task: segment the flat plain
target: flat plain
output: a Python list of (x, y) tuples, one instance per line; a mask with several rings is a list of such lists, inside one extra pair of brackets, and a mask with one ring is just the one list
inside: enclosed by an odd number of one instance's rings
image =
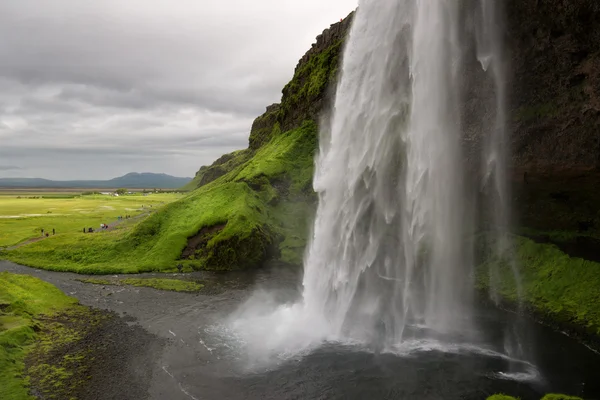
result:
[[(81, 191), (73, 190), (11, 190), (0, 190), (0, 247), (9, 247), (40, 239), (47, 233), (51, 236), (62, 235), (83, 235), (83, 229), (92, 228), (96, 231), (100, 231), (100, 224), (107, 224), (112, 227), (130, 225), (152, 211), (181, 197), (179, 193), (143, 193), (139, 192), (127, 195), (115, 196), (103, 194), (85, 194)], [(128, 214), (132, 219), (124, 219)], [(123, 217), (121, 221), (117, 219)]]

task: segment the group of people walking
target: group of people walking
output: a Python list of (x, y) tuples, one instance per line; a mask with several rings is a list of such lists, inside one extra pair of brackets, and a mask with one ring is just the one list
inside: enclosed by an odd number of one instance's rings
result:
[[(131, 217), (130, 215), (127, 215), (123, 216), (118, 216), (116, 220), (121, 221), (125, 219), (130, 219)], [(107, 224), (103, 223), (100, 224), (100, 229), (102, 230), (106, 230), (110, 228), (111, 227)], [(94, 229), (90, 227), (91, 228), (83, 228), (83, 233), (93, 233), (94, 231)]]

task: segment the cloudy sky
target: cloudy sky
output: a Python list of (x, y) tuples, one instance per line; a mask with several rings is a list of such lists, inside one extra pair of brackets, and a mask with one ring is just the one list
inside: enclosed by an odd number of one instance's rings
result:
[(263, 112), (266, 106), (280, 100), (282, 87), (291, 79), (295, 65), (321, 31), (356, 8), (356, 0), (0, 0), (0, 177), (40, 177), (52, 179), (105, 179), (131, 172), (163, 172), (178, 176), (192, 176), (201, 165), (209, 164), (221, 154), (246, 147), (251, 121)]

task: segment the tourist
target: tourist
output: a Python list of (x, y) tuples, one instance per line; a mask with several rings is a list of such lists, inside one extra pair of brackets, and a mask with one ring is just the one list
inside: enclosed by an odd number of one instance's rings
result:
[(44, 235), (44, 230), (42, 227), (41, 232), (42, 238)]
[(53, 227), (52, 232), (52, 234), (55, 235), (55, 230)]

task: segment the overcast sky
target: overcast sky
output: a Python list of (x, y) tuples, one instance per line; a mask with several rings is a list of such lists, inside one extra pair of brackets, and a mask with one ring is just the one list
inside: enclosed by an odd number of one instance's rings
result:
[(321, 32), (356, 8), (356, 0), (0, 0), (0, 177), (40, 177), (52, 179), (107, 179), (130, 172), (162, 172), (178, 176), (192, 176), (201, 165), (209, 164), (222, 154), (246, 147), (251, 123), (269, 104), (280, 101), (282, 87), (291, 79), (295, 65)]

